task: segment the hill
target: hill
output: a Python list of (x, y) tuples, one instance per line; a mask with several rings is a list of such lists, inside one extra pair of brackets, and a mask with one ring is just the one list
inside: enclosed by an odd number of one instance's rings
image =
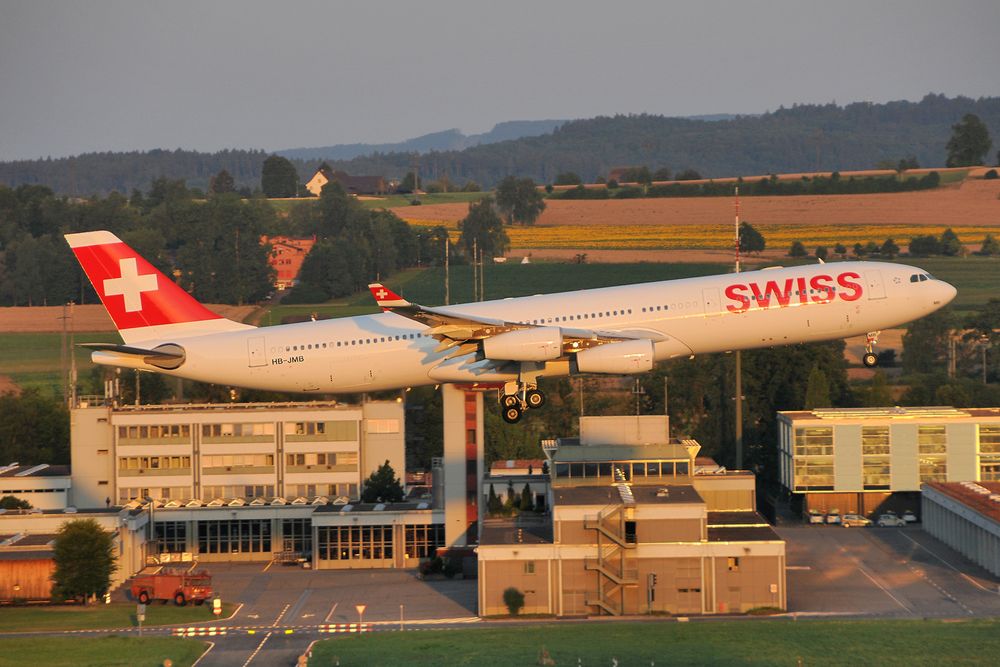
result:
[[(943, 165), (951, 127), (967, 113), (976, 113), (996, 137), (1000, 132), (1000, 97), (974, 99), (927, 94), (920, 102), (897, 101), (884, 104), (861, 102), (845, 105), (798, 105), (754, 116), (714, 116), (698, 119), (644, 115), (623, 115), (565, 122), (550, 133), (448, 150), (431, 149), (419, 161), (424, 181), (446, 177), (458, 184), (471, 179), (489, 188), (507, 175), (527, 176), (543, 183), (552, 182), (559, 173), (571, 170), (590, 182), (617, 166), (639, 165), (677, 170), (694, 168), (707, 177), (769, 173), (868, 169), (880, 161), (914, 157), (924, 166)], [(191, 187), (206, 188), (210, 175), (227, 168), (239, 186), (257, 187), (265, 152), (235, 150), (209, 154), (178, 150), (123, 153), (94, 153), (71, 158), (0, 163), (0, 182), (14, 187), (24, 183), (46, 185), (63, 194), (83, 195), (148, 188), (154, 177), (185, 179)], [(332, 167), (354, 174), (376, 174), (398, 179), (411, 168), (413, 154), (408, 152), (378, 152), (350, 159), (328, 160)], [(294, 159), (301, 180), (307, 179), (321, 159)], [(517, 131), (518, 124), (501, 124), (492, 131), (493, 138), (502, 139), (507, 131)], [(451, 131), (440, 134), (455, 140), (461, 134)]]
[(377, 144), (358, 143), (309, 148), (301, 148), (281, 150), (276, 153), (293, 160), (307, 161), (328, 160), (349, 160), (356, 157), (378, 153), (426, 153), (432, 151), (460, 151), (473, 146), (494, 143), (550, 133), (557, 127), (567, 121), (561, 120), (540, 120), (538, 121), (510, 121), (497, 124), (488, 132), (479, 134), (465, 135), (457, 129), (452, 129), (420, 136), (400, 142)]

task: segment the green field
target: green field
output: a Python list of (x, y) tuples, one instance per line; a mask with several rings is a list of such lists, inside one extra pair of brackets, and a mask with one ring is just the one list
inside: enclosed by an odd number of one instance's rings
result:
[[(62, 334), (58, 333), (0, 333), (0, 374), (11, 376), (22, 388), (36, 387), (51, 395), (60, 391)], [(85, 384), (94, 365), (90, 362), (90, 350), (78, 347), (74, 350), (79, 378)], [(78, 342), (120, 342), (119, 336), (112, 332), (77, 332), (74, 339)]]
[[(0, 608), (0, 632), (80, 630), (89, 629), (112, 629), (137, 627), (135, 603), (122, 602), (109, 605), (100, 604), (87, 607), (77, 606), (52, 606), (6, 607)], [(203, 623), (215, 619), (210, 605), (189, 605), (180, 608), (172, 604), (153, 603), (147, 606), (145, 626)], [(224, 604), (221, 618), (226, 618), (232, 614), (235, 605)]]
[(22, 667), (26, 665), (53, 667), (161, 667), (166, 659), (170, 659), (174, 667), (191, 666), (207, 648), (206, 642), (193, 639), (155, 637), (147, 638), (108, 636), (110, 637), (49, 637), (0, 639), (0, 667)]
[[(363, 208), (368, 209), (411, 207), (413, 199), (418, 199), (422, 205), (473, 202), (490, 195), (490, 192), (454, 192), (452, 193), (422, 194), (417, 196), (396, 194), (362, 199), (359, 202)], [(296, 205), (302, 203), (317, 203), (319, 198), (302, 198), (300, 199), (274, 199), (268, 200), (271, 206), (276, 210), (283, 213), (290, 211)]]
[(996, 664), (1000, 651), (1000, 620), (944, 621), (772, 621), (553, 624), (480, 629), (455, 629), (415, 633), (384, 633), (323, 641), (314, 646), (313, 657), (317, 664), (388, 666), (405, 665), (409, 667), (451, 665), (501, 666), (536, 665), (543, 645), (557, 666), (608, 666), (615, 660), (621, 667), (643, 665), (825, 665), (920, 666)]

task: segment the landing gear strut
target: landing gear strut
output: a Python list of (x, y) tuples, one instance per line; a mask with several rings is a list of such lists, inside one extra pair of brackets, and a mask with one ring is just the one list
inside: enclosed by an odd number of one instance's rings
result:
[(877, 344), (880, 331), (873, 332), (869, 332), (866, 338), (865, 353), (862, 358), (863, 364), (867, 367), (872, 368), (878, 366), (878, 357), (874, 351), (874, 346)]
[(526, 410), (541, 408), (546, 402), (545, 393), (538, 389), (536, 384), (524, 382), (508, 382), (501, 392), (500, 401), (502, 409), (501, 413), (505, 422), (512, 424), (519, 422)]

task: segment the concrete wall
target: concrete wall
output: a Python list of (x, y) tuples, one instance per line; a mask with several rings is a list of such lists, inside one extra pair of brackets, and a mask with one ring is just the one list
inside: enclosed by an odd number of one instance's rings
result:
[(985, 569), (996, 577), (1000, 577), (1000, 524), (947, 495), (932, 488), (925, 487), (922, 499), (922, 520), (924, 530)]
[(584, 416), (579, 419), (581, 445), (596, 445), (607, 444), (638, 445), (656, 443), (665, 443), (669, 441), (669, 417), (661, 415), (646, 415), (642, 416)]
[(70, 504), (78, 508), (90, 508), (105, 507), (105, 498), (110, 498), (113, 504), (117, 502), (117, 490), (115, 486), (115, 462), (110, 409), (105, 407), (88, 408), (71, 410), (71, 451), (72, 491), (70, 495)]

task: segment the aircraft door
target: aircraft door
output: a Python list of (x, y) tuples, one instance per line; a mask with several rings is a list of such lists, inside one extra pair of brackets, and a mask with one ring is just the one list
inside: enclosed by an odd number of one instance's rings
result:
[(869, 300), (876, 300), (886, 298), (885, 286), (882, 280), (881, 272), (877, 270), (865, 271), (865, 276), (867, 287), (868, 296)]
[(266, 353), (265, 340), (264, 336), (256, 336), (248, 339), (248, 355), (250, 367), (257, 367), (266, 366), (268, 361)]
[(720, 297), (718, 288), (705, 288), (703, 291), (703, 297), (704, 311), (706, 315), (718, 315), (722, 313)]

